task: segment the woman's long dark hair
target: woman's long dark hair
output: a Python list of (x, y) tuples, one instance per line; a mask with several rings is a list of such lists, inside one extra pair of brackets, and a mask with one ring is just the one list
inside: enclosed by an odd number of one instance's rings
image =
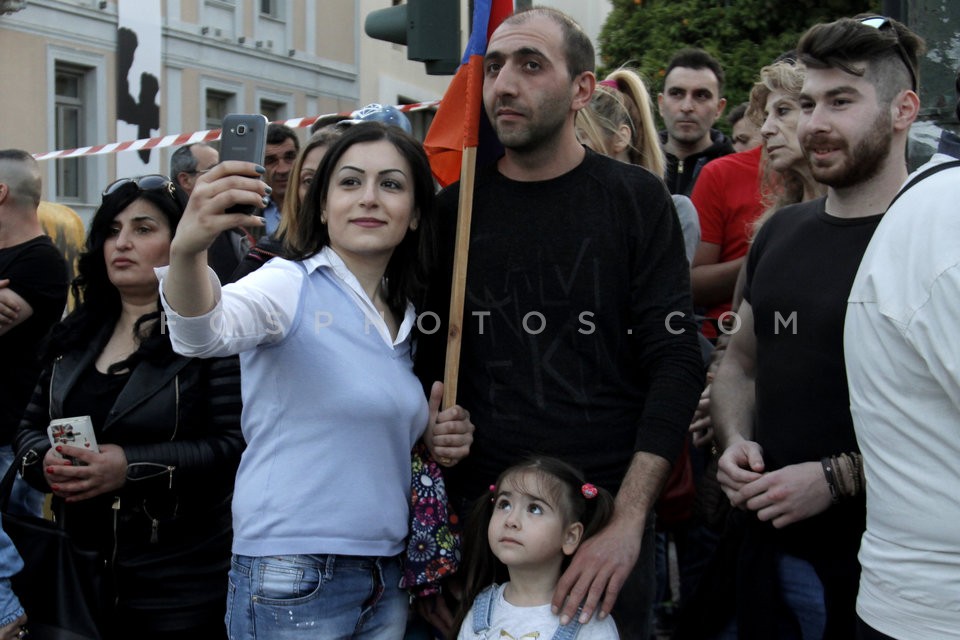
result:
[[(135, 200), (141, 199), (150, 203), (161, 211), (169, 223), (172, 237), (186, 205), (186, 196), (179, 187), (143, 190), (132, 182), (121, 186), (111, 194), (105, 195), (91, 222), (84, 249), (78, 260), (78, 274), (71, 285), (77, 305), (74, 311), (52, 329), (42, 353), (44, 362), (48, 363), (57, 357), (73, 350), (84, 348), (102, 332), (116, 324), (121, 314), (121, 300), (119, 292), (108, 278), (104, 254), (104, 244), (109, 236), (114, 219)], [(142, 316), (134, 326), (140, 340), (139, 349), (126, 360), (111, 366), (112, 371), (131, 368), (142, 359), (162, 360), (173, 355), (168, 336), (163, 334), (163, 322), (151, 322), (145, 332), (141, 329), (148, 321), (161, 319), (161, 308), (158, 294), (156, 311)]]
[[(533, 472), (548, 498), (556, 503), (567, 523), (581, 522), (584, 527), (581, 543), (601, 530), (609, 521), (613, 514), (614, 497), (604, 488), (590, 486), (598, 492), (591, 498), (586, 497), (583, 490), (586, 482), (582, 473), (571, 465), (559, 459), (545, 456), (536, 456), (512, 466), (501, 473), (491, 491), (477, 499), (470, 513), (464, 534), (465, 578), (463, 592), (453, 628), (456, 636), (476, 598), (482, 590), (494, 583), (500, 584), (508, 579), (507, 567), (493, 554), (488, 537), (488, 527), (494, 511), (496, 496), (505, 480), (526, 472)], [(566, 557), (562, 567), (568, 566), (570, 559)]]
[(328, 193), (335, 168), (346, 151), (355, 144), (385, 140), (393, 145), (410, 166), (412, 172), (411, 185), (414, 191), (414, 208), (419, 214), (419, 223), (416, 230), (409, 230), (390, 258), (385, 274), (387, 285), (387, 304), (394, 313), (402, 318), (408, 300), (419, 306), (425, 289), (427, 271), (434, 257), (436, 236), (435, 191), (429, 163), (420, 143), (401, 129), (378, 122), (363, 122), (351, 126), (333, 143), (324, 157), (304, 201), (296, 215), (290, 218), (284, 238), (286, 255), (292, 260), (302, 260), (310, 257), (331, 244), (327, 226), (321, 222), (321, 210)]

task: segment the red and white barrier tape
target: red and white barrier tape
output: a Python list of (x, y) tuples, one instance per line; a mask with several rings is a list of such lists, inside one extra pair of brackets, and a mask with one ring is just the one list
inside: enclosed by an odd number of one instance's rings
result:
[[(220, 128), (189, 133), (185, 133), (83, 147), (74, 149), (58, 150), (34, 154), (37, 161), (108, 154), (131, 150), (132, 151), (168, 147), (200, 142), (210, 142), (220, 139)], [(308, 127), (319, 119), (334, 116), (342, 116), (349, 117), (352, 111), (297, 118), (275, 122), (294, 129)], [(403, 112), (409, 112), (426, 109), (439, 105), (439, 100), (403, 105), (396, 105), (397, 109)]]

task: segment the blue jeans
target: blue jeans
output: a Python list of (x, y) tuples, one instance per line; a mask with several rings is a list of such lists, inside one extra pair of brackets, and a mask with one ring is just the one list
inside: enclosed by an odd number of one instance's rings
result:
[(781, 627), (787, 626), (793, 629), (781, 629), (781, 638), (794, 638), (805, 640), (818, 640), (823, 637), (826, 624), (826, 609), (823, 586), (813, 566), (807, 561), (786, 554), (778, 553), (776, 561), (781, 597), (787, 610), (787, 617), (782, 620)]
[[(44, 494), (32, 488), (18, 475), (14, 480), (9, 503), (9, 512), (29, 515), (42, 516)], [(15, 460), (15, 454), (11, 446), (0, 446), (0, 478), (6, 473), (12, 464), (19, 464), (19, 460)]]
[(358, 639), (371, 640), (395, 640), (403, 637), (409, 605), (407, 593), (399, 588), (401, 571), (398, 558), (361, 557), (328, 555), (299, 555), (256, 557), (233, 555), (229, 578), (226, 624), (230, 640)]

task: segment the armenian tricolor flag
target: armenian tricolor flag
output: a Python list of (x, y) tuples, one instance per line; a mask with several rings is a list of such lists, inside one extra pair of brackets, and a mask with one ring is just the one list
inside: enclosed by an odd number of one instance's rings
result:
[(461, 178), (461, 168), (464, 148), (479, 148), (478, 155), (480, 164), (494, 160), (500, 153), (499, 145), (484, 113), (482, 102), (483, 60), (490, 35), (503, 20), (514, 12), (513, 0), (475, 0), (471, 34), (459, 69), (447, 89), (424, 141), (424, 145), (435, 177), (440, 185), (445, 187)]
[(483, 62), (489, 38), (500, 23), (513, 12), (513, 0), (475, 0), (471, 35), (460, 67), (445, 93), (424, 143), (434, 176), (441, 185), (445, 187), (459, 180), (459, 199), (446, 356), (443, 407), (450, 407), (456, 403), (465, 290), (475, 172), (479, 157), (482, 164), (491, 161), (500, 154), (487, 150), (499, 146), (485, 115), (482, 102)]

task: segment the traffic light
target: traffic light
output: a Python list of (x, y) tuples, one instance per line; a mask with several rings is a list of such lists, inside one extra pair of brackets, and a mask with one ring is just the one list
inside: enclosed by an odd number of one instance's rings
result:
[(425, 62), (426, 72), (431, 75), (453, 75), (460, 65), (460, 0), (408, 0), (403, 4), (374, 11), (367, 15), (364, 28), (367, 35), (373, 38), (407, 46), (407, 59)]

